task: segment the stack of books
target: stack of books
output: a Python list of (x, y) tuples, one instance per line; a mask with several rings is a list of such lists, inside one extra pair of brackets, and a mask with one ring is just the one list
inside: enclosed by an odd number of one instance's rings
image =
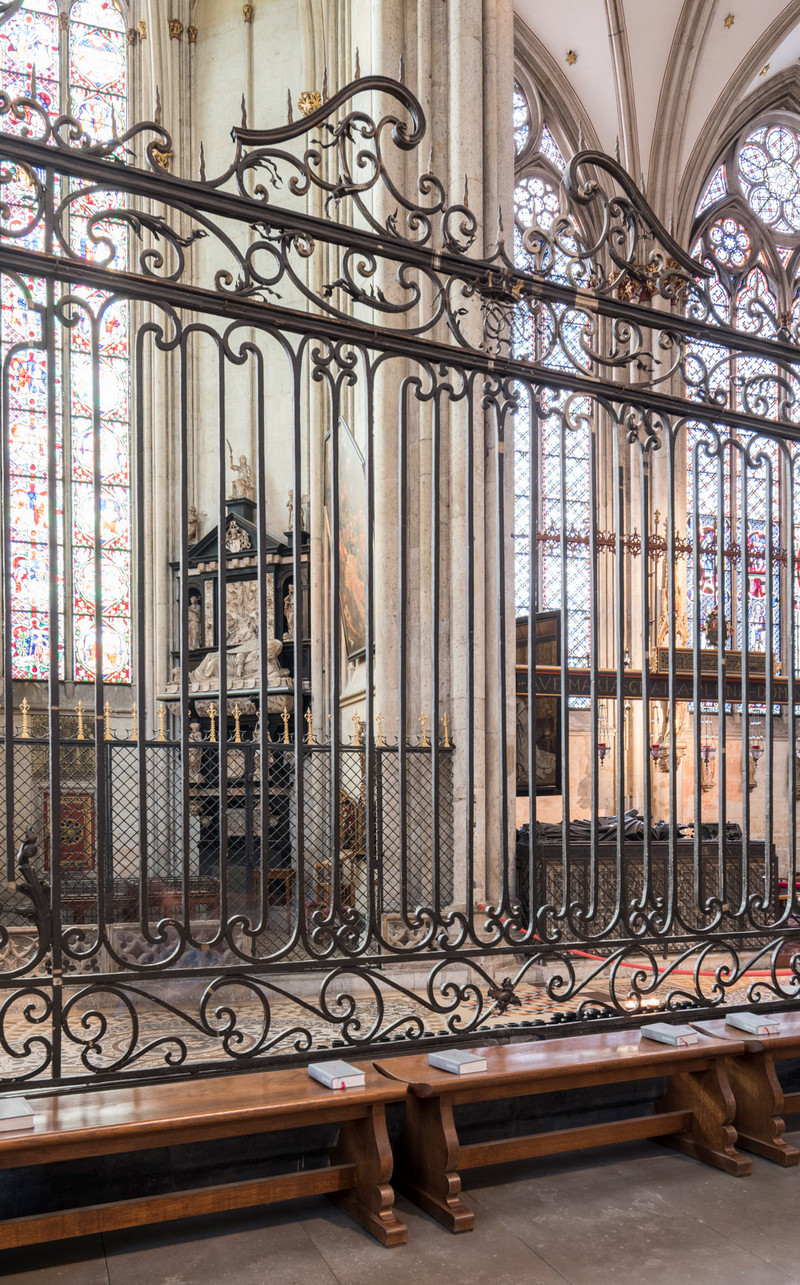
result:
[(308, 1064), (308, 1074), (317, 1081), (330, 1089), (344, 1089), (364, 1087), (365, 1083), (365, 1074), (360, 1068), (341, 1060)]
[(687, 1046), (697, 1044), (699, 1039), (698, 1034), (691, 1026), (665, 1023), (656, 1023), (640, 1027), (640, 1036), (674, 1046)]

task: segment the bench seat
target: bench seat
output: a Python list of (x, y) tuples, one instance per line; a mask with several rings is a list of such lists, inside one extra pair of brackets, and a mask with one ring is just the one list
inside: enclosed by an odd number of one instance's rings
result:
[(298, 1196), (327, 1193), (384, 1245), (404, 1244), (408, 1231), (393, 1212), (392, 1159), (385, 1122), (385, 1104), (405, 1098), (405, 1086), (379, 1075), (367, 1063), (365, 1088), (330, 1091), (309, 1077), (305, 1068), (210, 1077), (192, 1081), (86, 1090), (77, 1094), (28, 1097), (36, 1113), (33, 1129), (0, 1133), (0, 1171), (15, 1168), (325, 1124), (341, 1126), (327, 1167), (56, 1212), (0, 1222), (0, 1249), (265, 1204)]
[[(728, 1060), (744, 1050), (741, 1042), (707, 1038), (694, 1046), (676, 1047), (640, 1039), (638, 1031), (621, 1031), (471, 1050), (486, 1059), (488, 1071), (464, 1077), (431, 1068), (424, 1054), (388, 1058), (375, 1063), (376, 1070), (408, 1086), (403, 1143), (395, 1161), (395, 1186), (454, 1233), (472, 1229), (475, 1215), (460, 1201), (460, 1170), (629, 1140), (658, 1137), (678, 1150), (739, 1176), (751, 1172), (752, 1162), (735, 1151), (734, 1102), (725, 1071)], [(459, 1105), (661, 1077), (669, 1078), (668, 1088), (655, 1113), (609, 1122), (461, 1146), (452, 1109)]]
[(784, 1141), (785, 1126), (783, 1115), (800, 1111), (800, 1092), (784, 1093), (774, 1063), (783, 1059), (800, 1058), (800, 1013), (779, 1013), (781, 1033), (771, 1036), (754, 1036), (730, 1026), (722, 1019), (693, 1022), (693, 1026), (706, 1038), (740, 1041), (744, 1043), (744, 1055), (733, 1060), (729, 1068), (731, 1085), (736, 1105), (734, 1124), (742, 1147), (783, 1166), (794, 1166), (800, 1162), (800, 1151)]

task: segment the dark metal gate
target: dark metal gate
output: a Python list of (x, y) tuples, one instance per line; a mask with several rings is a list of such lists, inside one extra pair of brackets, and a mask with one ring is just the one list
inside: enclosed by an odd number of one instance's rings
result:
[[(17, 301), (3, 331), (3, 796), (8, 877), (0, 931), (0, 1069), (5, 1083), (61, 1084), (265, 1064), (327, 1048), (508, 1030), (518, 986), (545, 967), (545, 994), (575, 1020), (633, 1020), (651, 1001), (671, 1008), (792, 999), (799, 980), (791, 946), (796, 916), (797, 413), (795, 332), (788, 321), (737, 332), (717, 319), (703, 268), (674, 242), (612, 159), (583, 151), (566, 166), (563, 213), (550, 230), (515, 227), (518, 262), (500, 223), (494, 251), (478, 255), (478, 220), (421, 164), (424, 112), (403, 84), (368, 76), (334, 95), (307, 118), (269, 131), (235, 128), (232, 166), (217, 179), (184, 180), (169, 173), (170, 137), (152, 122), (100, 144), (35, 98), (0, 95), (2, 183), (23, 191), (25, 218), (0, 227), (0, 268)], [(93, 516), (87, 546), (96, 586), (89, 614), (95, 673), (77, 675), (63, 589), (50, 573), (42, 615), (49, 647), (35, 679), (16, 669), (13, 511), (20, 468), (15, 445), (14, 364), (35, 352), (49, 408), (39, 427), (47, 496), (47, 568), (63, 561), (64, 398), (60, 353), (80, 336), (91, 390), (85, 469)], [(116, 308), (129, 330), (131, 681), (111, 682), (103, 574), (109, 537), (103, 329)], [(738, 564), (745, 622), (757, 484), (767, 516), (760, 557), (770, 598), (764, 639), (728, 638), (722, 589)], [(513, 440), (523, 420), (529, 435), (528, 616), (514, 621)], [(585, 657), (571, 643), (569, 557), (581, 545), (592, 599)], [(571, 441), (581, 432), (589, 442), (588, 522), (577, 525), (566, 500)], [(543, 547), (560, 551), (561, 613), (539, 613)], [(701, 560), (717, 569), (719, 625), (714, 635), (699, 607)], [(543, 463), (538, 445), (542, 423), (557, 423), (561, 450)], [(727, 787), (736, 737), (741, 805), (731, 820)], [(703, 487), (714, 494), (714, 532), (698, 524)], [(778, 741), (788, 746), (786, 787), (774, 779)], [(713, 817), (705, 800), (711, 760), (718, 776)], [(527, 827), (514, 823), (520, 779)], [(613, 772), (612, 818), (600, 803)]]

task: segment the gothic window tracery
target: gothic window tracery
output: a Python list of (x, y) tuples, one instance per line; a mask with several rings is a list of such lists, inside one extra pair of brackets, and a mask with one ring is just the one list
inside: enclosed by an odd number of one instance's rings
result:
[[(588, 408), (583, 399), (572, 397), (569, 425), (564, 421), (565, 394), (547, 390), (543, 395), (543, 416), (537, 418), (534, 430), (528, 398), (523, 394), (515, 419), (515, 600), (517, 614), (528, 615), (530, 605), (531, 513), (531, 486), (536, 487), (535, 502), (539, 548), (536, 611), (568, 610), (568, 663), (587, 667), (590, 653), (590, 586), (588, 544), (590, 490)], [(517, 79), (514, 92), (514, 132), (517, 157), (517, 178), (514, 196), (514, 265), (530, 272), (535, 267), (522, 242), (526, 229), (536, 225), (548, 233), (561, 212), (560, 182), (565, 165), (564, 156), (533, 95)], [(529, 313), (524, 313), (514, 335), (515, 355), (554, 368), (568, 369), (585, 364), (580, 342), (581, 322), (564, 308), (554, 307), (551, 312), (543, 312), (540, 323), (533, 327)], [(562, 525), (566, 527), (566, 602), (563, 595), (561, 539)], [(536, 478), (531, 477), (532, 431), (538, 433), (538, 468)]]
[[(47, 679), (50, 665), (50, 522), (56, 517), (59, 676), (93, 682), (97, 668), (96, 603), (102, 618), (102, 677), (109, 683), (131, 682), (131, 534), (129, 432), (130, 398), (128, 304), (82, 286), (69, 287), (74, 297), (67, 325), (55, 325), (55, 359), (51, 371), (43, 325), (49, 290), (43, 280), (3, 275), (0, 298), (0, 348), (9, 406), (9, 512), (12, 670), (16, 679)], [(29, 94), (35, 68), (37, 93), (52, 115), (74, 115), (92, 139), (106, 139), (126, 129), (128, 86), (125, 15), (118, 0), (28, 0), (0, 29), (0, 87), (13, 96)], [(126, 267), (127, 238), (123, 225), (108, 219), (91, 224), (91, 216), (122, 201), (86, 185), (69, 203), (67, 234), (72, 245), (87, 258)], [(32, 218), (41, 174), (18, 167), (3, 192), (8, 208), (2, 232), (37, 250), (60, 251), (44, 221)], [(55, 471), (48, 457), (48, 407), (51, 396), (55, 407)], [(4, 118), (3, 129), (25, 128)]]
[[(775, 659), (781, 658), (789, 588), (782, 592), (782, 560), (787, 543), (795, 546), (800, 527), (796, 449), (789, 469), (782, 466), (777, 444), (765, 437), (734, 431), (721, 424), (713, 435), (698, 426), (687, 435), (687, 535), (696, 520), (700, 552), (699, 599), (701, 630), (721, 595), (726, 618), (732, 627), (733, 646), (754, 651), (767, 651), (770, 611)], [(775, 338), (797, 312), (798, 260), (800, 240), (800, 127), (786, 118), (756, 122), (747, 129), (709, 179), (697, 207), (692, 251), (713, 273), (707, 287), (712, 306), (709, 320), (767, 338)], [(723, 407), (776, 418), (783, 382), (775, 365), (758, 356), (724, 357), (709, 344), (698, 346), (686, 364), (690, 390), (703, 367), (715, 400)], [(717, 531), (723, 512), (723, 540), (727, 551), (723, 594), (718, 595)], [(797, 565), (791, 567), (793, 615), (797, 622), (799, 606)], [(694, 573), (690, 562), (688, 579), (690, 600), (694, 590)], [(795, 538), (790, 540), (789, 521)]]

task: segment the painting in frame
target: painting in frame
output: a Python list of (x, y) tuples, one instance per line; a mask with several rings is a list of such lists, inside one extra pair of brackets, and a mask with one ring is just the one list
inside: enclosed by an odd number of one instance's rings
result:
[[(338, 513), (339, 605), (347, 657), (350, 662), (364, 658), (366, 648), (366, 479), (364, 458), (346, 421), (340, 417), (337, 428), (339, 498)], [(332, 476), (332, 435), (329, 431), (325, 439), (325, 507), (328, 538), (332, 538), (331, 480)]]
[[(558, 795), (562, 794), (560, 700), (555, 696), (537, 694), (535, 731), (536, 739), (536, 795)], [(537, 666), (557, 666), (560, 662), (560, 610), (538, 613), (534, 618), (535, 638), (535, 657)], [(528, 766), (528, 695), (517, 693), (516, 748), (516, 795), (527, 797), (530, 793)], [(528, 616), (516, 617), (516, 663), (518, 668), (527, 668), (528, 656)]]

